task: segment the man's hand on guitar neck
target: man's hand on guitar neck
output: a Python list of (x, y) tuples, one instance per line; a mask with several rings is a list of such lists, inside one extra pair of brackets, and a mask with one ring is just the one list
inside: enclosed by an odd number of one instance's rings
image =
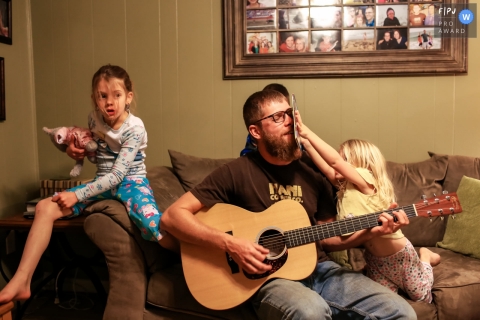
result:
[[(400, 210), (398, 211), (394, 211), (392, 212), (395, 218), (389, 214), (384, 212), (379, 216), (379, 220), (382, 224), (380, 226), (372, 228), (371, 232), (377, 236), (385, 235), (393, 233), (397, 231), (402, 227), (409, 224), (409, 220), (404, 211)], [(392, 203), (388, 209), (394, 209), (399, 206), (396, 203)]]
[(236, 263), (244, 270), (249, 273), (254, 274), (262, 274), (272, 269), (271, 265), (264, 264), (263, 262), (269, 252), (269, 250), (260, 245), (245, 239), (236, 238), (232, 236), (226, 244), (227, 248), (227, 251)]

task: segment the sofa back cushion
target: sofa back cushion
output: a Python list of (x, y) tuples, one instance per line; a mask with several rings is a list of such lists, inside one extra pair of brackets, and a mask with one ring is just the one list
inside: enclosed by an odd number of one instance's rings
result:
[[(480, 159), (475, 157), (454, 155), (448, 155), (448, 166), (446, 175), (445, 180), (443, 184), (444, 190), (451, 192), (457, 191), (461, 180), (463, 176), (466, 176), (477, 179), (480, 179)], [(429, 151), (429, 155), (433, 158), (434, 157), (442, 156)]]
[[(442, 187), (441, 182), (445, 179), (448, 163), (448, 156), (432, 156), (430, 159), (420, 162), (403, 164), (387, 161), (387, 170), (394, 187), (398, 205), (401, 206), (410, 205), (422, 201), (421, 196), (426, 195), (428, 199), (435, 194), (439, 195), (442, 191)], [(432, 247), (443, 238), (444, 230), (445, 232), (446, 221), (439, 218), (430, 219), (424, 218), (415, 218), (410, 220), (410, 224), (401, 230), (414, 246), (427, 246)]]
[(184, 154), (180, 152), (172, 150), (168, 150), (173, 168), (180, 181), (181, 184), (186, 192), (190, 190), (199, 183), (202, 182), (205, 177), (218, 167), (235, 159), (233, 158), (215, 159), (198, 157)]

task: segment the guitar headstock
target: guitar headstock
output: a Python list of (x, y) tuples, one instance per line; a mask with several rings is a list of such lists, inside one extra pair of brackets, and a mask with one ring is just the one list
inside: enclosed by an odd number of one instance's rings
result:
[(450, 193), (445, 193), (439, 196), (435, 196), (431, 198), (425, 199), (415, 204), (414, 205), (417, 212), (418, 216), (427, 217), (431, 218), (440, 216), (443, 220), (443, 216), (454, 214), (462, 212), (462, 208), (460, 202), (456, 193), (452, 192)]

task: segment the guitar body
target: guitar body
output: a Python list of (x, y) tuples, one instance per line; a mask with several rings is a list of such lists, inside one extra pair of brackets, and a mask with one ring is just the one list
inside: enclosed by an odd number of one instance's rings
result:
[(386, 213), (393, 215), (394, 210), (403, 210), (408, 218), (413, 218), (418, 216), (429, 217), (443, 216), (463, 212), (456, 193), (449, 193), (430, 199), (426, 199), (411, 205), (367, 214), (352, 218), (311, 226), (308, 216), (302, 205), (292, 200), (283, 200), (276, 203), (261, 213), (253, 213), (238, 207), (226, 204), (217, 204), (211, 208), (200, 211), (195, 216), (201, 221), (209, 226), (238, 238), (246, 239), (259, 244), (271, 250), (265, 262), (272, 265), (272, 270), (262, 275), (244, 273), (226, 252), (181, 241), (181, 254), (186, 282), (194, 298), (205, 307), (216, 310), (221, 310), (235, 307), (248, 299), (270, 278), (279, 278), (298, 280), (306, 278), (313, 272), (317, 260), (316, 241), (374, 227), (379, 225), (379, 215)]
[[(221, 310), (234, 307), (242, 303), (252, 296), (266, 281), (272, 278), (284, 278), (292, 280), (299, 280), (308, 277), (313, 271), (316, 265), (317, 257), (315, 242), (304, 245), (287, 249), (283, 246), (277, 250), (270, 249), (271, 253), (267, 263), (272, 264), (272, 271), (263, 275), (250, 275), (243, 272), (233, 260), (224, 251), (207, 248), (193, 244), (181, 242), (181, 254), (184, 273), (187, 284), (192, 294), (198, 302), (210, 309)], [(280, 236), (282, 232), (311, 226), (308, 216), (302, 205), (292, 200), (284, 200), (276, 203), (261, 213), (253, 213), (238, 207), (226, 204), (218, 204), (207, 210), (203, 210), (197, 213), (196, 217), (207, 225), (224, 232), (232, 234), (234, 237), (247, 239), (253, 242), (262, 244), (262, 236), (268, 239)]]

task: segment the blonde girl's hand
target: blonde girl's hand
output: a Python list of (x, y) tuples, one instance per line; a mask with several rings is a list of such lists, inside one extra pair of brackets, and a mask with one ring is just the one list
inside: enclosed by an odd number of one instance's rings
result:
[(75, 193), (73, 192), (62, 192), (57, 194), (56, 194), (52, 197), (52, 201), (57, 203), (61, 208), (62, 209), (69, 209), (73, 207), (78, 201), (78, 199)]
[(300, 142), (306, 150), (310, 150), (311, 144), (309, 140), (301, 137), (299, 138)]
[(305, 125), (303, 123), (300, 115), (298, 110), (296, 111), (295, 112), (295, 117), (297, 129), (299, 136), (304, 139), (302, 139), (302, 143), (306, 140), (308, 140), (309, 128)]

